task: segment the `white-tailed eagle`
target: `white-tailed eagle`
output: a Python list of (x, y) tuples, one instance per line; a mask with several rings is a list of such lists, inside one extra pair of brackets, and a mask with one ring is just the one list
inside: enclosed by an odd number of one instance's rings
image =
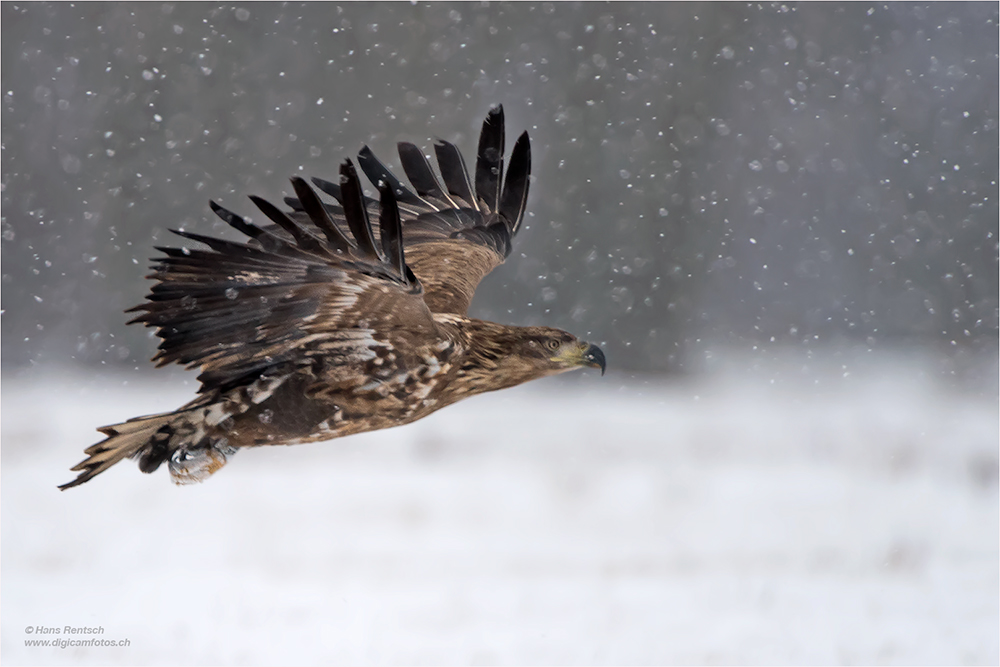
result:
[(174, 362), (201, 370), (198, 397), (177, 410), (100, 428), (106, 439), (86, 449), (87, 458), (72, 469), (80, 475), (61, 489), (80, 485), (127, 457), (135, 457), (146, 474), (167, 462), (173, 480), (179, 484), (202, 481), (225, 464), (238, 448), (313, 442), (410, 423), (463, 398), (586, 366), (605, 369), (603, 351), (559, 329), (502, 325), (467, 317), (467, 310), (479, 281), (508, 256), (524, 215), (529, 186), (530, 151), (527, 131), (517, 139), (504, 171), (504, 118), (501, 106), (490, 110), (482, 126), (473, 180), (457, 148), (446, 141), (434, 143), (441, 181), (419, 148), (409, 143), (398, 143), (400, 160), (411, 187), (404, 186), (366, 146), (358, 153), (358, 164), (380, 194), (378, 200), (366, 197), (351, 160), (341, 164), (339, 184), (313, 179), (315, 185), (338, 202), (325, 204), (302, 178), (291, 178), (297, 198), (286, 198), (286, 212), (257, 196), (250, 199), (274, 225), (258, 226), (212, 202), (211, 207), (220, 218), (250, 239), (242, 244), (179, 230), (174, 233), (209, 249), (160, 247), (151, 278), (157, 281), (132, 321), (156, 328), (161, 341), (155, 360), (160, 366)]

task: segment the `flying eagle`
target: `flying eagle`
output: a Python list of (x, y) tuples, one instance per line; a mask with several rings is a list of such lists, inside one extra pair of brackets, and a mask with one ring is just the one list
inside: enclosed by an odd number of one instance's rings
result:
[[(240, 448), (318, 441), (410, 423), (463, 398), (585, 366), (606, 369), (602, 350), (556, 328), (501, 325), (466, 316), (478, 282), (511, 253), (511, 241), (521, 227), (529, 187), (530, 151), (527, 131), (516, 140), (504, 173), (504, 118), (501, 106), (490, 110), (482, 126), (473, 181), (456, 146), (438, 139), (434, 148), (444, 188), (420, 149), (410, 143), (398, 143), (400, 162), (413, 189), (405, 187), (365, 145), (357, 156), (362, 171), (378, 189), (378, 200), (366, 197), (351, 159), (341, 163), (339, 185), (315, 178), (312, 183), (339, 203), (324, 203), (302, 178), (290, 179), (297, 198), (285, 198), (289, 212), (253, 195), (250, 199), (274, 225), (258, 226), (211, 201), (211, 208), (225, 223), (250, 238), (242, 244), (175, 229), (174, 234), (205, 245), (210, 250), (162, 247), (149, 278), (157, 281), (144, 303), (126, 312), (141, 312), (130, 322), (155, 327), (162, 341), (153, 360), (160, 366), (173, 362), (201, 369), (199, 396), (176, 411), (142, 417), (98, 429), (106, 439), (86, 449), (87, 458), (71, 469), (80, 475), (60, 489), (80, 485), (127, 457), (136, 457), (141, 471), (149, 474), (166, 461), (175, 484), (202, 482)], [(377, 238), (369, 219), (378, 218)]]

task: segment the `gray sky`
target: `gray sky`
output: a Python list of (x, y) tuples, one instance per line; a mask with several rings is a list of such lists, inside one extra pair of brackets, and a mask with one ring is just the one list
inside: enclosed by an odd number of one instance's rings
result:
[(407, 140), (429, 148), (435, 135), (454, 141), (471, 156), (482, 117), (493, 103), (504, 103), (510, 140), (524, 128), (532, 134), (533, 180), (526, 223), (509, 261), (484, 281), (471, 314), (510, 323), (550, 323), (602, 344), (619, 369), (675, 369), (715, 345), (891, 345), (913, 341), (995, 345), (997, 330), (997, 8), (995, 3), (753, 5), (721, 3), (314, 4), (88, 3), (78, 5), (3, 3), (3, 360), (6, 365), (123, 362), (145, 368), (156, 343), (120, 311), (141, 301), (150, 283), (142, 279), (155, 245), (176, 244), (166, 228), (179, 227), (230, 235), (206, 207), (210, 198), (252, 217), (248, 193), (279, 200), (294, 173), (331, 178), (338, 163), (367, 143), (393, 167), (395, 141)]

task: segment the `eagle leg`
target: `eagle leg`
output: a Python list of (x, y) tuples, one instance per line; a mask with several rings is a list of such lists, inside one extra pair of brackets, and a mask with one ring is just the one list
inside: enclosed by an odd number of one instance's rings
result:
[(172, 481), (178, 485), (187, 485), (202, 482), (223, 467), (227, 462), (228, 457), (235, 453), (236, 449), (225, 445), (211, 445), (211, 446), (195, 449), (179, 448), (171, 455), (168, 466)]

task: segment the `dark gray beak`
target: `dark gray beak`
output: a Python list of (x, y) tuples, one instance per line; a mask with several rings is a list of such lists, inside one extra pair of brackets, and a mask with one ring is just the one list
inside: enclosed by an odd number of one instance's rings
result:
[(602, 350), (595, 345), (591, 344), (582, 356), (584, 363), (588, 366), (601, 369), (602, 377), (605, 373), (606, 363), (605, 356)]

